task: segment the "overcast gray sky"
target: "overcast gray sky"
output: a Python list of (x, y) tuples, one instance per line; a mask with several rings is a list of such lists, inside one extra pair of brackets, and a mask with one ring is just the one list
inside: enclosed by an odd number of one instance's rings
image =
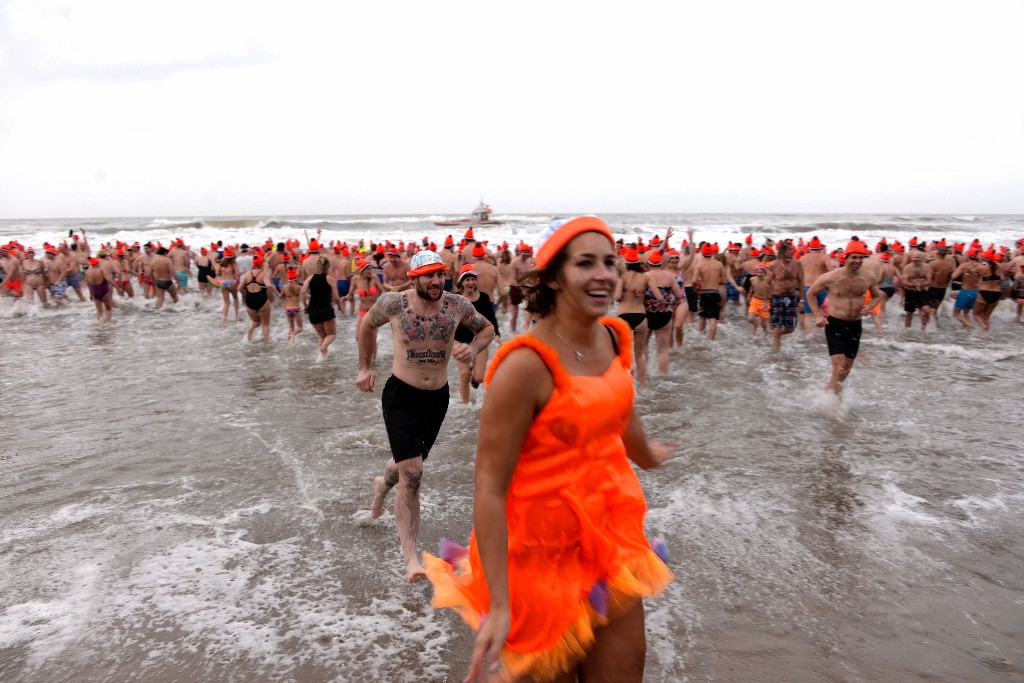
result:
[(881, 1), (531, 2), (283, 2), (194, 0), (6, 0), (0, 4), (0, 217), (270, 215), (374, 213), (467, 213), (483, 196), (499, 214), (561, 212), (845, 212), (1024, 213), (1024, 1)]

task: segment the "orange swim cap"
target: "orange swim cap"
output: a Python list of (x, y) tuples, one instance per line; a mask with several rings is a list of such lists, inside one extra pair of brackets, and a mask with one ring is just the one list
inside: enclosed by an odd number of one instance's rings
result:
[[(564, 249), (572, 239), (585, 232), (596, 232), (606, 237), (611, 247), (615, 249), (615, 241), (607, 224), (601, 219), (592, 215), (585, 215), (566, 220), (556, 221), (550, 224), (541, 237), (543, 241), (537, 252), (536, 261), (537, 268), (545, 268), (555, 256)], [(527, 245), (524, 250), (529, 253), (530, 249)]]

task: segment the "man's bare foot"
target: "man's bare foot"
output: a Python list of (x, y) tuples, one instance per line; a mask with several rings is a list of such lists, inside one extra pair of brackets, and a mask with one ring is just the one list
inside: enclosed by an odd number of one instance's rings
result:
[(370, 509), (371, 519), (377, 519), (383, 514), (385, 507), (386, 496), (389, 490), (383, 476), (378, 476), (373, 479), (374, 491), (374, 497)]
[(406, 568), (407, 580), (410, 583), (414, 583), (426, 579), (426, 575), (425, 570), (422, 565), (418, 560), (414, 560), (412, 564), (407, 564)]

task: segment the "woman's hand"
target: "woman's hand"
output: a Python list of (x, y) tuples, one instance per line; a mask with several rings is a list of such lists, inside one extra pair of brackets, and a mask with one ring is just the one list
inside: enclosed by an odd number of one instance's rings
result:
[(509, 632), (510, 624), (509, 614), (507, 608), (491, 611), (485, 618), (478, 632), (465, 683), (474, 683), (500, 680), (499, 675), (501, 664), (500, 656)]

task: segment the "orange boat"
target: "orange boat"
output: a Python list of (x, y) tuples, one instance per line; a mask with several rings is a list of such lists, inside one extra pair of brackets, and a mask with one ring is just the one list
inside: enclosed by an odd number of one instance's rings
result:
[(492, 209), (481, 199), (479, 204), (469, 217), (445, 221), (435, 221), (433, 225), (440, 226), (465, 226), (492, 225), (501, 224), (501, 221), (490, 219)]

